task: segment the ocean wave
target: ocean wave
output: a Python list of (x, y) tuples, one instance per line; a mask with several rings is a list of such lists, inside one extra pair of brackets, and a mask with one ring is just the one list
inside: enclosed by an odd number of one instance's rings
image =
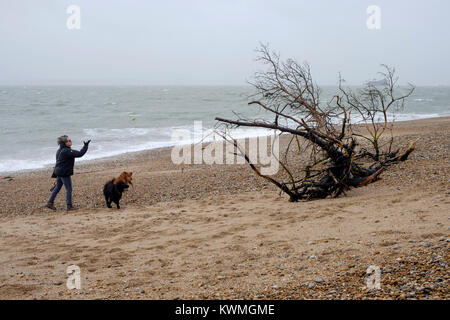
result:
[[(115, 128), (111, 129), (99, 128), (87, 128), (82, 131), (88, 138), (93, 140), (88, 153), (83, 157), (76, 161), (80, 162), (121, 155), (125, 153), (142, 151), (179, 145), (184, 145), (202, 142), (207, 142), (218, 141), (222, 138), (214, 134), (214, 130), (211, 128), (202, 127), (201, 130), (195, 130), (194, 126), (176, 126), (178, 127), (155, 128)], [(0, 172), (10, 172), (43, 168), (50, 165), (54, 165), (54, 153), (51, 148), (47, 152), (42, 152), (49, 155), (40, 159), (31, 161), (22, 159), (6, 159), (0, 160)], [(249, 137), (256, 137), (270, 134), (270, 130), (257, 128), (253, 129), (238, 128), (231, 131), (231, 135), (235, 138), (239, 139)], [(184, 134), (180, 138), (180, 132)], [(171, 139), (176, 136), (178, 139)]]
[(128, 138), (138, 136), (143, 136), (150, 133), (155, 129), (143, 128), (135, 128), (131, 127), (129, 128), (114, 128), (110, 129), (106, 128), (93, 128), (83, 129), (84, 134), (91, 137), (100, 137), (121, 138)]
[[(77, 162), (91, 160), (120, 155), (126, 153), (135, 152), (179, 145), (183, 145), (202, 142), (221, 141), (221, 136), (214, 134), (214, 128), (202, 127), (198, 128), (193, 125), (178, 126), (159, 128), (135, 128), (131, 127), (125, 128), (89, 128), (83, 129), (83, 139), (92, 139), (93, 143), (90, 146), (89, 152), (82, 158), (77, 160)], [(41, 146), (43, 156), (39, 159), (30, 160), (26, 159), (4, 159), (0, 160), (0, 172), (10, 172), (42, 168), (47, 166), (54, 165), (54, 151), (57, 149), (47, 148), (44, 151)], [(250, 138), (270, 135), (274, 130), (259, 128), (235, 128), (230, 131), (230, 135), (236, 139)], [(450, 115), (446, 114), (431, 113), (427, 114), (411, 113), (405, 113), (403, 114), (389, 115), (389, 120), (402, 121), (421, 119), (444, 116)], [(360, 119), (354, 118), (355, 123), (360, 122)], [(176, 135), (177, 139), (173, 139)]]
[(54, 164), (54, 160), (52, 159), (32, 160), (8, 159), (6, 160), (1, 160), (0, 163), (0, 172), (14, 172), (19, 171), (36, 169), (43, 168), (49, 165)]
[(417, 98), (413, 99), (413, 101), (424, 102), (430, 102), (434, 101), (433, 99), (429, 98)]
[(414, 120), (430, 118), (441, 117), (446, 115), (444, 114), (432, 113), (428, 114), (410, 113), (400, 113), (395, 115), (395, 120), (398, 121), (403, 121)]

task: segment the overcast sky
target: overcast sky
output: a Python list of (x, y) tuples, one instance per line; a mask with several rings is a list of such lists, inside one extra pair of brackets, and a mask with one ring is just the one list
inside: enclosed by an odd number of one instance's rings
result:
[[(356, 84), (375, 77), (381, 62), (396, 67), (402, 83), (409, 81), (417, 85), (450, 85), (450, 0), (392, 0), (388, 1), (342, 0), (276, 0), (270, 1), (218, 0), (0, 0), (0, 84), (38, 84), (197, 85), (243, 85), (258, 67), (254, 60), (256, 48), (260, 42), (267, 43), (284, 58), (293, 58), (300, 62), (307, 61), (311, 64), (314, 79), (320, 84), (336, 84), (338, 71), (351, 83)], [(366, 10), (369, 5), (378, 5), (381, 10), (381, 30), (369, 30), (366, 25), (367, 16)], [(81, 10), (81, 30), (69, 30), (66, 26), (68, 5), (77, 4)]]

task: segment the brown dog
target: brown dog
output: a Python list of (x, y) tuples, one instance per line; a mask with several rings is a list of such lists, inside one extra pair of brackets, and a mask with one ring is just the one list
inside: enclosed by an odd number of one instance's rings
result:
[(132, 182), (132, 172), (125, 172), (125, 171), (121, 173), (119, 177), (114, 179), (113, 183), (116, 184), (117, 184), (121, 181), (128, 185), (131, 185), (134, 189), (134, 186)]

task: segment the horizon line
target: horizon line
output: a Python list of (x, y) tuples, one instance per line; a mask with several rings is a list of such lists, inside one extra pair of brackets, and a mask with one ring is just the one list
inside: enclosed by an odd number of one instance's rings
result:
[[(110, 83), (70, 83), (66, 84), (56, 83), (0, 83), (0, 87), (93, 87), (97, 86), (98, 87), (252, 87), (252, 85), (248, 83), (234, 84), (204, 84), (200, 83), (184, 84), (161, 84), (141, 83), (143, 84), (135, 83), (130, 84)], [(450, 86), (450, 83), (446, 84), (418, 84), (410, 83), (416, 87), (446, 87)], [(317, 86), (330, 87), (334, 87), (339, 85), (337, 84), (331, 84), (327, 83), (321, 84), (317, 83)], [(345, 86), (363, 86), (365, 82), (357, 84), (353, 83), (346, 83)], [(403, 83), (398, 86), (405, 86), (409, 85), (409, 83)]]

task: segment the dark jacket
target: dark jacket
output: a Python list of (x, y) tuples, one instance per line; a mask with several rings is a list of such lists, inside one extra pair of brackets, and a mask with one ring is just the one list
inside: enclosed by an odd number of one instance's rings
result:
[(67, 146), (63, 145), (57, 150), (56, 155), (55, 175), (59, 177), (64, 177), (73, 175), (73, 170), (74, 166), (75, 158), (81, 157), (87, 152), (88, 146), (86, 143), (80, 151), (74, 150)]

